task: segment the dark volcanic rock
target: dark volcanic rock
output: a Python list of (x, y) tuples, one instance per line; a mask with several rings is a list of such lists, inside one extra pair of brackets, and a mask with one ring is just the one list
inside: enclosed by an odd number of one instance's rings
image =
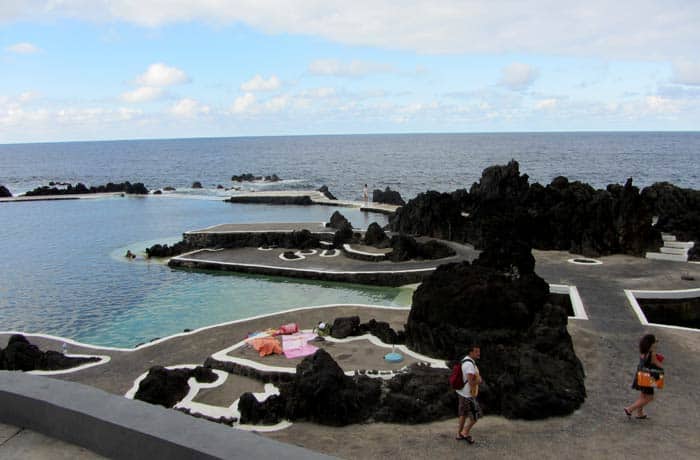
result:
[(372, 197), (372, 201), (375, 202), (395, 205), (402, 206), (406, 204), (402, 198), (399, 192), (391, 190), (388, 186), (384, 191), (377, 189), (373, 191)]
[(351, 336), (355, 336), (360, 334), (360, 321), (359, 316), (353, 316), (351, 317), (340, 317), (335, 319), (333, 324), (331, 328), (331, 336), (338, 339), (342, 339)]
[(415, 259), (437, 259), (455, 255), (456, 253), (453, 249), (442, 243), (435, 240), (431, 240), (425, 243), (418, 242), (412, 237), (405, 235), (394, 235), (391, 239), (390, 246), (392, 247), (392, 251), (389, 255), (390, 260), (394, 262), (400, 262)]
[(393, 328), (390, 327), (389, 323), (381, 321), (377, 321), (372, 318), (369, 322), (360, 324), (359, 327), (359, 333), (364, 334), (369, 333), (379, 338), (383, 342), (389, 344), (403, 344), (405, 341), (405, 335), (403, 331), (396, 332)]
[(284, 416), (284, 399), (277, 395), (272, 395), (262, 402), (258, 402), (255, 396), (251, 393), (243, 393), (239, 400), (238, 408), (241, 415), (240, 422), (243, 424), (257, 424), (272, 425), (280, 422)]
[(592, 257), (620, 252), (641, 256), (646, 250), (655, 249), (661, 244), (660, 235), (651, 226), (651, 211), (641, 198), (638, 189), (632, 185), (631, 178), (624, 186), (611, 185), (605, 190), (596, 190), (589, 185), (578, 182), (570, 182), (564, 177), (557, 177), (546, 187), (536, 184), (528, 186), (528, 175), (520, 175), (518, 162), (512, 161), (507, 165), (490, 167), (485, 170), (480, 181), (472, 186), (468, 200), (469, 221), (466, 227), (466, 239), (480, 249), (511, 238), (521, 240), (539, 249), (566, 250)]
[(5, 198), (12, 197), (12, 195), (11, 193), (5, 186), (1, 185), (0, 186), (0, 198)]
[(392, 252), (388, 255), (393, 262), (399, 262), (414, 259), (418, 253), (418, 244), (415, 239), (406, 235), (401, 234), (392, 236), (391, 241)]
[(487, 254), (472, 265), (467, 262), (440, 266), (416, 291), (406, 327), (406, 344), (413, 350), (435, 357), (457, 360), (464, 355), (470, 343), (480, 343), (482, 352), (479, 366), (489, 389), (480, 396), (486, 411), (514, 418), (544, 418), (550, 416), (567, 414), (578, 408), (585, 398), (584, 375), (581, 364), (574, 352), (571, 339), (566, 329), (567, 317), (564, 309), (547, 303), (549, 292), (548, 285), (530, 269), (530, 262), (520, 254), (510, 263), (504, 263), (505, 255)]
[(456, 394), (446, 383), (448, 379), (449, 371), (415, 364), (410, 366), (410, 372), (397, 375), (386, 383), (387, 391), (378, 410), (374, 415), (374, 419), (379, 422), (408, 424), (425, 423), (442, 419), (454, 417), (457, 404)]
[(390, 240), (382, 228), (375, 222), (372, 222), (369, 226), (366, 231), (364, 237), (364, 242), (366, 245), (373, 246), (379, 248), (388, 248), (391, 242)]
[[(65, 188), (57, 188), (54, 186), (42, 186), (30, 191), (26, 192), (25, 196), (44, 196), (65, 195), (82, 194), (107, 193), (148, 194), (148, 189), (141, 183), (133, 183), (127, 182), (117, 184), (111, 183), (104, 185), (87, 187), (83, 184), (79, 183), (74, 186), (66, 183)], [(63, 186), (65, 184), (55, 184)]]
[(163, 191), (176, 191), (176, 188), (171, 186), (167, 186), (163, 188)]
[(320, 349), (313, 355), (305, 358), (297, 367), (295, 377), (292, 384), (283, 386), (280, 390), (281, 395), (285, 400), (286, 415), (291, 420), (306, 420), (324, 425), (341, 426), (364, 421), (375, 411), (380, 399), (380, 381), (363, 376), (357, 377), (346, 376), (343, 371), (325, 350)]
[(686, 189), (677, 187), (667, 182), (661, 182), (645, 188), (641, 192), (642, 199), (652, 210), (653, 214), (659, 218), (655, 228), (661, 231), (671, 233), (681, 241), (700, 241), (700, 190)]
[(344, 223), (335, 233), (333, 239), (333, 246), (336, 248), (341, 248), (345, 244), (353, 243), (355, 234), (354, 233), (352, 227), (349, 223)]
[(155, 195), (162, 195), (162, 191), (160, 190), (156, 190), (152, 193)]
[(390, 218), (390, 231), (418, 236), (429, 236), (447, 240), (464, 241), (464, 229), (466, 222), (465, 218), (461, 215), (461, 203), (455, 200), (451, 194), (428, 191), (419, 195), (397, 210)]
[(202, 187), (202, 186), (201, 182), (197, 181), (196, 181), (192, 184), (191, 188), (196, 189), (201, 189)]
[(304, 206), (314, 204), (309, 196), (268, 196), (264, 195), (262, 196), (234, 196), (224, 201), (232, 203), (251, 204), (264, 204), (287, 205), (302, 205)]
[(277, 182), (282, 179), (276, 174), (269, 175), (265, 176), (257, 176), (250, 173), (245, 173), (240, 175), (233, 175), (231, 178), (232, 181), (237, 182), (245, 182), (260, 181), (262, 180), (270, 182)]
[(189, 390), (189, 386), (187, 382), (190, 377), (194, 377), (200, 382), (212, 382), (216, 380), (216, 376), (211, 369), (205, 368), (199, 366), (194, 369), (176, 369), (170, 370), (160, 366), (154, 366), (149, 369), (148, 375), (139, 383), (139, 388), (134, 397), (136, 399), (170, 408), (183, 399), (187, 394)]
[(325, 197), (331, 200), (337, 200), (337, 198), (331, 193), (326, 185), (322, 185), (317, 191), (318, 191), (324, 194)]
[(352, 228), (351, 224), (339, 211), (334, 211), (330, 218), (330, 221), (326, 225), (333, 228), (337, 229), (341, 229), (347, 224)]
[(424, 243), (418, 243), (419, 258), (432, 260), (444, 258), (449, 257), (456, 255), (455, 251), (444, 243), (435, 240), (431, 240)]
[(98, 358), (79, 358), (67, 357), (62, 353), (50, 350), (43, 352), (35, 345), (31, 344), (23, 335), (17, 334), (10, 337), (7, 346), (3, 351), (0, 347), (0, 370), (17, 370), (22, 371), (45, 370), (49, 371), (67, 369), (79, 366), (86, 363), (98, 361)]
[(156, 244), (145, 250), (146, 254), (148, 258), (153, 257), (172, 257), (195, 249), (197, 248), (191, 247), (186, 241), (181, 241), (170, 246), (166, 244)]

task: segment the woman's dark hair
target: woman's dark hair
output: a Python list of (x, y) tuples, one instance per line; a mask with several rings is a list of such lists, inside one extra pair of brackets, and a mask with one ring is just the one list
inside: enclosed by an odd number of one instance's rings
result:
[(639, 348), (640, 354), (644, 354), (648, 353), (652, 345), (656, 342), (656, 337), (652, 334), (645, 334), (641, 339), (639, 343)]

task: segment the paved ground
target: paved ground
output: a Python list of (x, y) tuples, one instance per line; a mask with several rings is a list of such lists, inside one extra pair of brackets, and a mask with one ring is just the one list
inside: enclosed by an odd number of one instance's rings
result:
[(86, 460), (103, 459), (104, 457), (84, 448), (63, 442), (43, 435), (39, 433), (9, 425), (0, 424), (0, 457), (4, 460)]
[[(336, 428), (298, 423), (285, 430), (264, 435), (276, 439), (345, 458), (459, 458), (465, 455), (476, 458), (618, 458), (697, 458), (700, 445), (697, 428), (700, 423), (700, 392), (696, 389), (700, 378), (700, 332), (641, 326), (624, 296), (623, 289), (687, 289), (700, 287), (700, 265), (641, 259), (625, 256), (602, 257), (603, 265), (573, 265), (566, 261), (573, 256), (567, 253), (534, 251), (538, 273), (550, 283), (577, 285), (590, 321), (572, 320), (568, 326), (577, 354), (585, 366), (588, 397), (582, 408), (570, 416), (539, 421), (515, 421), (489, 415), (479, 422), (473, 432), (478, 444), (471, 446), (454, 440), (455, 420), (419, 425), (367, 424)], [(57, 377), (90, 384), (116, 394), (126, 393), (135, 378), (153, 365), (201, 363), (210, 355), (237, 342), (248, 333), (296, 320), (303, 329), (342, 315), (359, 314), (363, 322), (371, 318), (388, 321), (396, 328), (401, 328), (407, 316), (407, 310), (384, 310), (346, 306), (282, 314), (247, 322), (231, 324), (172, 339), (135, 351), (109, 351), (112, 360), (109, 364)], [(645, 332), (654, 332), (660, 340), (659, 350), (666, 355), (666, 389), (658, 393), (657, 400), (648, 408), (649, 420), (627, 420), (621, 409), (638, 395), (629, 388), (636, 365), (638, 340)], [(352, 357), (338, 361), (343, 366), (373, 368), (383, 361), (380, 354), (367, 352), (372, 345), (358, 343), (349, 349), (337, 350)], [(243, 379), (227, 387), (231, 398), (257, 384)], [(60, 349), (60, 342), (43, 339), (31, 339), (43, 348)], [(689, 272), (696, 281), (681, 281), (680, 271)], [(0, 334), (0, 347), (5, 345), (7, 337)], [(89, 351), (72, 346), (70, 351)], [(481, 369), (487, 379), (489, 369)]]

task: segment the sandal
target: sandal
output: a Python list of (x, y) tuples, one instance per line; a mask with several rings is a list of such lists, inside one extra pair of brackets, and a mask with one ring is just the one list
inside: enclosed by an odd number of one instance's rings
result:
[(627, 408), (623, 408), (623, 409), (625, 413), (629, 420), (630, 418), (631, 420), (632, 414)]
[(642, 415), (637, 416), (634, 418), (641, 420), (646, 419), (648, 418), (646, 414), (644, 414)]
[(475, 442), (473, 438), (469, 435), (469, 436), (464, 437), (465, 441), (469, 444), (474, 444)]

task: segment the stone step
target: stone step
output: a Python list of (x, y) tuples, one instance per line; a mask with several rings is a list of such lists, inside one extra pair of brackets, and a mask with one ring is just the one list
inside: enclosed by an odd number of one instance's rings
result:
[(660, 248), (660, 252), (666, 254), (687, 255), (688, 250), (687, 248), (669, 247), (665, 246)]
[(662, 240), (665, 241), (676, 241), (676, 237), (675, 236), (670, 234), (662, 233)]
[(687, 255), (683, 255), (669, 254), (653, 252), (646, 252), (646, 258), (648, 259), (665, 260), (670, 261), (687, 262)]
[(665, 247), (676, 248), (689, 249), (693, 247), (694, 246), (694, 242), (690, 241), (691, 242), (670, 241), (666, 241), (664, 244)]

